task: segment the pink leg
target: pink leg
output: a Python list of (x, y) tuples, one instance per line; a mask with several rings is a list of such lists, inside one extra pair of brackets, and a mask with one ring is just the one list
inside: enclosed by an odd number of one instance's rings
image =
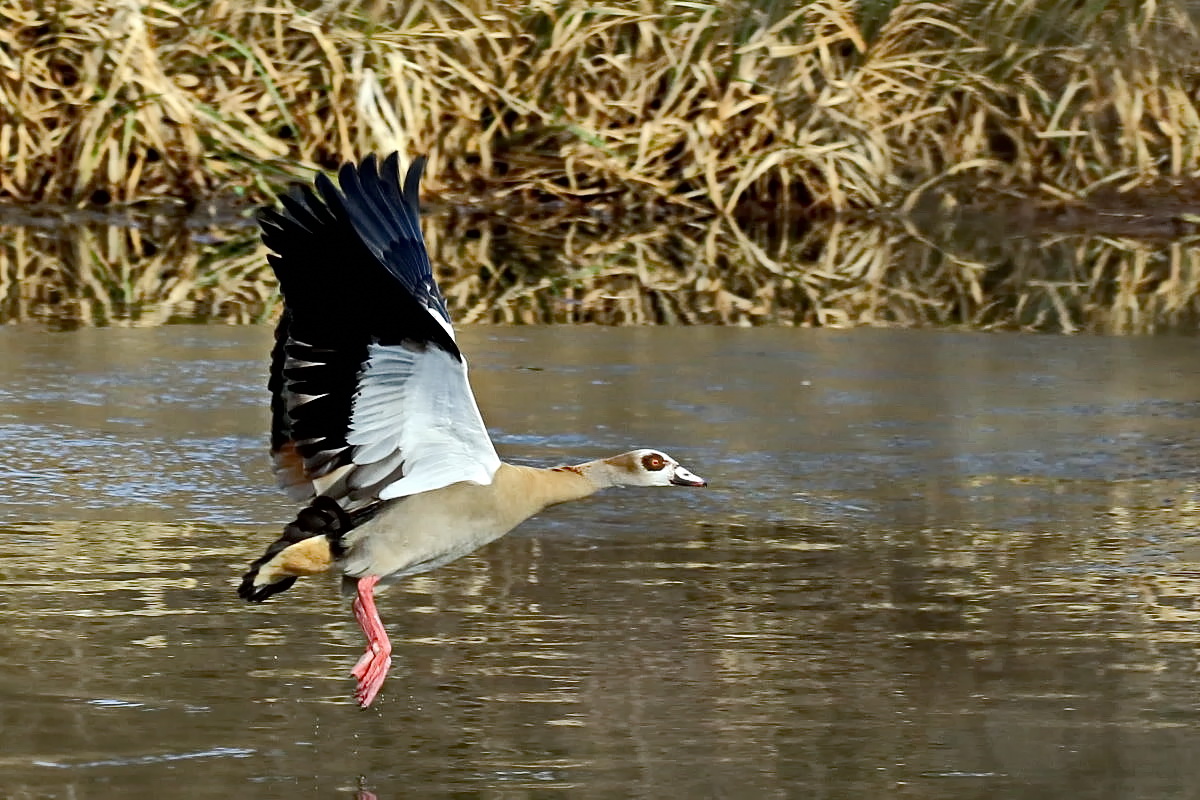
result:
[(373, 595), (374, 589), (380, 578), (372, 576), (358, 579), (356, 597), (353, 603), (354, 614), (367, 640), (367, 649), (352, 670), (352, 675), (357, 678), (356, 699), (363, 708), (369, 706), (377, 694), (385, 678), (391, 663), (391, 644), (376, 608)]

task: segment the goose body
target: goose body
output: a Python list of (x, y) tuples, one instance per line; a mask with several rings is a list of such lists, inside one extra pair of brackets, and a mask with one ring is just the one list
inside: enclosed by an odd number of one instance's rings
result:
[(325, 176), (280, 198), (284, 210), (264, 210), (258, 218), (285, 301), (271, 363), (272, 453), (279, 486), (306, 505), (244, 576), (238, 593), (246, 600), (261, 601), (290, 587), (298, 577), (338, 569), (355, 591), (354, 612), (369, 646), (352, 673), (359, 680), (355, 696), (364, 708), (374, 700), (389, 667), (391, 647), (373, 600), (377, 584), (434, 569), (497, 539), (548, 506), (579, 499), (613, 486), (705, 486), (705, 482), (659, 450), (641, 449), (579, 465), (541, 469), (502, 463), (493, 446), (468, 383), (466, 360), (457, 345), (446, 306), (432, 273), (419, 228), (417, 186), (423, 162), (415, 162), (402, 183), (395, 153), (379, 165), (374, 157), (341, 167), (338, 188)]

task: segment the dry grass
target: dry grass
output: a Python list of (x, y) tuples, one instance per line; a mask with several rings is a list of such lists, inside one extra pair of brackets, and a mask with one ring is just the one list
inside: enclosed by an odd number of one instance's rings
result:
[[(1167, 242), (1099, 236), (1050, 234), (993, 239), (974, 229), (940, 231), (937, 239), (909, 224), (832, 220), (803, 231), (765, 225), (752, 237), (724, 218), (615, 236), (575, 217), (552, 216), (515, 223), (487, 215), (442, 214), (427, 221), (429, 247), (455, 319), (462, 323), (728, 324), (741, 325), (960, 327), (1058, 332), (1136, 333), (1195, 329), (1200, 323), (1200, 236)], [(278, 312), (273, 280), (250, 230), (117, 227), (90, 224), (58, 229), (0, 225), (0, 323), (34, 320), (61, 326), (84, 324), (152, 325), (170, 322), (256, 322)]]
[(575, 0), (496, 4), (467, 0), (415, 0), (410, 3), (174, 0), (170, 2), (0, 0), (0, 200), (22, 203), (144, 202), (169, 198), (185, 203), (237, 196), (262, 202), (278, 179), (379, 150), (430, 154), (429, 191), (464, 203), (579, 202), (640, 218), (648, 207), (735, 214), (753, 208), (909, 208), (923, 196), (997, 190), (1077, 202), (1098, 191), (1193, 179), (1200, 168), (1200, 46), (1192, 0), (958, 0), (954, 2), (815, 0), (787, 3), (770, 0), (625, 0), (598, 6)]
[(235, 230), (191, 229), (174, 223), (134, 224), (121, 225), (85, 224), (57, 227), (29, 225), (0, 226), (0, 322), (39, 321), (58, 328), (85, 325), (151, 326), (173, 322), (204, 322), (251, 323), (270, 319), (278, 304), (276, 283), (257, 242), (243, 228)]
[[(1188, 238), (1166, 246), (1130, 238), (1060, 235), (986, 244), (990, 237), (933, 235), (911, 224), (860, 221), (829, 215), (812, 229), (746, 222), (852, 210), (937, 211), (987, 196), (1083, 205), (1188, 185), (1200, 172), (1200, 39), (1195, 0), (966, 0), (935, 2), (628, 0), (595, 7), (576, 0), (511, 5), (462, 0), (415, 0), (409, 4), (326, 2), (0, 0), (0, 199), (11, 203), (180, 205), (268, 201), (274, 186), (375, 150), (429, 154), (425, 192), (459, 210), (429, 226), (430, 247), (457, 317), (463, 321), (959, 326), (1045, 330), (1144, 331), (1197, 325), (1197, 252)], [(129, 324), (209, 319), (241, 323), (274, 314), (273, 281), (248, 230), (200, 230), (146, 222), (119, 227), (0, 229), (0, 318)]]

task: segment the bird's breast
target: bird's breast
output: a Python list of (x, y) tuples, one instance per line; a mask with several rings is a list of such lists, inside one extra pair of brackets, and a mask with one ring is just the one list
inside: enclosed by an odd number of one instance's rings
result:
[(350, 577), (368, 576), (393, 577), (416, 574), (437, 568), (469, 553), (509, 532), (532, 513), (505, 500), (494, 483), (487, 486), (461, 482), (448, 487), (395, 500), (375, 516), (348, 534), (343, 541), (347, 551), (342, 559), (342, 570)]

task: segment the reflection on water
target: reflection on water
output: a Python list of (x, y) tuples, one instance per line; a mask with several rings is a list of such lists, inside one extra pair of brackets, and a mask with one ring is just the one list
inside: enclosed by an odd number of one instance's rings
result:
[(349, 697), (361, 638), (332, 581), (311, 580), (261, 607), (236, 601), (235, 578), (288, 515), (289, 504), (266, 490), (261, 375), (268, 330), (182, 327), (147, 330), (93, 329), (60, 334), (0, 329), (0, 359), (13, 366), (0, 400), (0, 770), (7, 797), (129, 797), (186, 785), (186, 797), (409, 796), (781, 797), (1187, 797), (1195, 783), (1200, 659), (1200, 499), (1194, 431), (1200, 411), (1200, 370), (1191, 340), (1018, 337), (915, 332), (698, 329), (470, 328), (462, 332), (486, 418), (505, 457), (551, 464), (634, 444), (664, 446), (711, 479), (707, 492), (615, 493), (552, 511), (477, 554), (394, 587), (380, 602), (397, 647), (394, 668), (375, 707), (363, 713)]
[[(1062, 332), (1139, 332), (1195, 329), (1200, 322), (1200, 254), (1195, 236), (1166, 240), (1090, 234), (1013, 233), (1014, 222), (950, 225), (939, 219), (932, 234), (898, 221), (862, 220), (786, 224), (770, 221), (737, 224), (730, 219), (685, 220), (644, 230), (615, 231), (587, 218), (556, 216), (515, 220), (442, 212), (424, 220), (429, 249), (452, 312), (459, 321), (504, 323), (701, 324), (836, 326), (871, 325), (1001, 328)], [(0, 322), (39, 320), (63, 327), (96, 324), (148, 326), (169, 322), (256, 322), (275, 314), (275, 285), (249, 220), (220, 226), (147, 218), (110, 226), (93, 223), (39, 228), (0, 223)]]

